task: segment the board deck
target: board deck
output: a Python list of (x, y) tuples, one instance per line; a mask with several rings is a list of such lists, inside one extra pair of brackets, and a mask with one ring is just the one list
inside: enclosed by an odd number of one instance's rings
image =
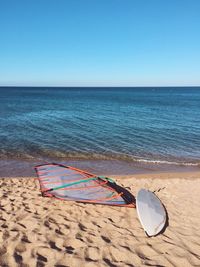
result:
[(161, 232), (161, 231), (164, 227), (166, 223), (166, 212), (161, 202), (155, 194), (145, 189), (141, 189), (138, 193), (136, 199), (136, 206), (137, 212), (140, 222), (148, 236), (154, 236)]

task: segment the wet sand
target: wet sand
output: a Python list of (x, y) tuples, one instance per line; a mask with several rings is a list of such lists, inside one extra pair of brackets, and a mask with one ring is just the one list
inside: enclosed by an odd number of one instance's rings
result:
[(63, 266), (141, 266), (200, 266), (200, 192), (200, 172), (188, 172), (186, 173), (170, 173), (142, 174), (123, 176), (110, 176), (116, 179), (118, 183), (124, 186), (136, 195), (140, 188), (145, 188), (155, 192), (165, 206), (169, 216), (169, 224), (163, 233), (155, 237), (147, 238), (139, 222), (135, 209), (105, 206), (62, 201), (51, 198), (45, 198), (41, 196), (38, 180), (31, 178), (0, 178), (0, 266)]

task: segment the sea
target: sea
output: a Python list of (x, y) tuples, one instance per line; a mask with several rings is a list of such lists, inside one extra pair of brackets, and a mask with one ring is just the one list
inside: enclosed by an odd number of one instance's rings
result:
[(99, 174), (130, 174), (146, 172), (169, 171), (183, 171), (200, 170), (200, 87), (93, 87), (0, 87), (0, 176), (2, 177), (34, 175), (34, 165), (50, 162), (56, 162), (81, 168)]

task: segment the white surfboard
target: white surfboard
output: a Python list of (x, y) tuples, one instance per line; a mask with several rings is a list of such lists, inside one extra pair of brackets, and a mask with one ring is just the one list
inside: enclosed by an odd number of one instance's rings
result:
[(141, 189), (138, 193), (136, 199), (136, 207), (138, 216), (141, 223), (148, 236), (154, 236), (158, 234), (163, 228), (165, 226), (166, 220), (166, 212), (161, 202), (154, 193), (144, 189)]

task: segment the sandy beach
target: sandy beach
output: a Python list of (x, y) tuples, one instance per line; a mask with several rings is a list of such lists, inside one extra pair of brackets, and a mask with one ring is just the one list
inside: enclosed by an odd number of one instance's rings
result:
[(186, 173), (164, 173), (124, 176), (119, 177), (113, 176), (119, 184), (123, 185), (135, 195), (141, 187), (155, 192), (165, 206), (169, 217), (168, 226), (163, 233), (155, 237), (148, 238), (144, 232), (137, 217), (136, 210), (131, 208), (114, 207), (63, 201), (42, 197), (39, 188), (39, 182), (34, 178), (0, 178), (0, 186), (0, 266), (7, 266), (11, 267), (18, 266), (55, 266), (59, 267), (70, 266), (108, 266), (112, 267), (117, 266), (200, 266), (200, 179), (200, 172), (190, 172)]

